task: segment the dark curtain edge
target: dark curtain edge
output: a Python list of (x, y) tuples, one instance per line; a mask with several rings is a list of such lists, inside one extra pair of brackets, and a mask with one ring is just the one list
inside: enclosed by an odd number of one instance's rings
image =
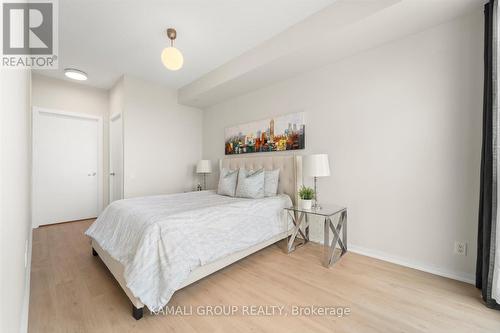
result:
[(493, 57), (496, 53), (493, 49), (494, 29), (493, 25), (496, 20), (494, 17), (495, 13), (494, 7), (497, 0), (493, 0), (485, 5), (484, 10), (485, 15), (484, 36), (484, 81), (483, 104), (483, 125), (481, 159), (479, 208), (476, 271), (476, 287), (481, 289), (482, 297), (487, 307), (496, 309), (500, 309), (500, 305), (491, 296), (493, 266), (490, 259), (495, 256), (495, 239), (495, 226), (492, 219), (496, 216), (497, 210), (493, 207), (496, 203), (496, 189), (493, 188), (493, 184), (497, 175), (494, 166), (494, 160), (496, 157), (495, 146), (492, 141), (496, 138), (494, 123), (496, 119), (495, 113), (493, 107), (493, 97), (494, 81), (493, 72), (494, 61)]

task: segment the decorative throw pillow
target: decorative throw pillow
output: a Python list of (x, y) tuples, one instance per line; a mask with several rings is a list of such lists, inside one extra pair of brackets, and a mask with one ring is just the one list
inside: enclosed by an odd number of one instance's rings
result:
[(217, 194), (229, 196), (234, 197), (236, 188), (238, 174), (238, 170), (231, 170), (223, 168), (221, 172), (218, 185)]
[(236, 190), (236, 197), (251, 198), (255, 199), (259, 198), (263, 198), (265, 194), (264, 188), (265, 180), (265, 174), (263, 168), (255, 171), (248, 171), (244, 169), (240, 169), (238, 176), (238, 182)]
[(276, 170), (269, 171), (265, 170), (265, 197), (276, 196), (277, 194), (279, 181), (279, 177), (280, 169), (276, 169)]

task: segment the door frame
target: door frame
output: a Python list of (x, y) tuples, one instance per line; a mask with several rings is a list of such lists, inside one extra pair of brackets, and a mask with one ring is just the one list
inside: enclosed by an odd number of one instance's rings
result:
[[(112, 134), (111, 125), (112, 121), (117, 120), (115, 119), (121, 118), (121, 134), (122, 166), (122, 173), (121, 177), (122, 187), (121, 199), (124, 199), (124, 141), (124, 137), (123, 133), (124, 125), (123, 112), (116, 112), (109, 117), (109, 122), (108, 141), (109, 147), (108, 151), (109, 167), (109, 173), (114, 172), (114, 168), (112, 164), (112, 149), (111, 138)], [(110, 174), (108, 184), (108, 202), (111, 203), (113, 198), (111, 197), (114, 192), (112, 188), (114, 184), (114, 178), (112, 179)]]
[[(97, 182), (98, 186), (97, 193), (98, 215), (103, 209), (103, 193), (104, 167), (103, 163), (104, 159), (103, 152), (103, 118), (100, 116), (81, 113), (78, 113), (55, 109), (43, 108), (45, 107), (32, 106), (32, 143), (31, 147), (32, 151), (31, 174), (32, 179), (31, 194), (31, 201), (35, 200), (34, 195), (33, 180), (35, 176), (33, 154), (35, 150), (35, 136), (38, 126), (40, 114), (50, 114), (64, 116), (73, 118), (88, 119), (97, 121), (98, 131), (98, 135), (97, 142), (98, 140), (97, 173)], [(38, 228), (39, 224), (32, 211), (32, 224), (33, 228)]]

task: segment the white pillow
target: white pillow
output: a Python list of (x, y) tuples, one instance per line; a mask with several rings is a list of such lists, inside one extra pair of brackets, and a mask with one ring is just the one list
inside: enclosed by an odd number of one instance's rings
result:
[(236, 191), (236, 195), (237, 197), (257, 199), (258, 198), (263, 198), (265, 195), (264, 187), (265, 181), (265, 174), (263, 168), (255, 171), (248, 171), (244, 169), (239, 169), (238, 180)]
[(217, 194), (222, 195), (224, 195), (234, 197), (235, 195), (237, 180), (238, 174), (238, 170), (231, 170), (223, 168), (221, 171), (218, 185)]
[(279, 181), (279, 177), (280, 169), (276, 169), (276, 170), (269, 171), (265, 171), (265, 197), (276, 196), (277, 194)]

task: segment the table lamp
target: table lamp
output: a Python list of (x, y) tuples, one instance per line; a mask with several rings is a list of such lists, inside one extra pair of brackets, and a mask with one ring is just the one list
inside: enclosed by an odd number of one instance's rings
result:
[(206, 174), (208, 174), (212, 172), (211, 160), (200, 160), (197, 164), (196, 169), (196, 173), (201, 174), (203, 174), (203, 189), (206, 190)]
[(318, 199), (317, 184), (317, 178), (330, 176), (330, 170), (328, 156), (327, 154), (315, 154), (311, 155), (305, 156), (303, 166), (303, 171), (305, 176), (314, 177), (314, 201), (312, 209), (316, 210), (321, 209)]

